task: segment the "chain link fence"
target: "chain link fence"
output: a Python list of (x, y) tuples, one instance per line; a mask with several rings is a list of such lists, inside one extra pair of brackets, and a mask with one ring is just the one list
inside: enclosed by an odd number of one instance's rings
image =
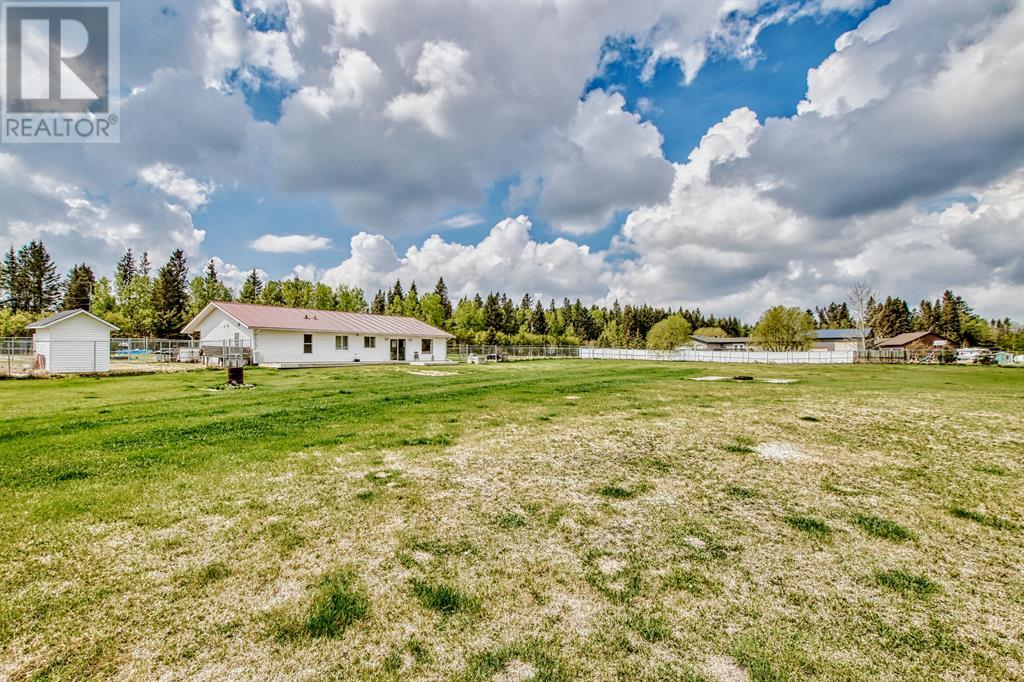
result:
[(541, 346), (507, 345), (453, 344), (448, 348), (447, 359), (461, 362), (468, 361), (471, 356), (486, 361), (512, 361), (563, 358), (580, 358), (580, 346)]
[(252, 350), (247, 343), (238, 341), (208, 342), (202, 345), (192, 339), (161, 339), (118, 337), (105, 341), (84, 341), (52, 339), (40, 342), (38, 347), (32, 337), (1, 337), (0, 342), (0, 376), (28, 376), (36, 374), (86, 372), (177, 371), (201, 365), (224, 367), (239, 367), (252, 361)]
[(32, 337), (5, 337), (0, 339), (0, 375), (15, 376), (27, 374), (32, 371), (35, 357)]

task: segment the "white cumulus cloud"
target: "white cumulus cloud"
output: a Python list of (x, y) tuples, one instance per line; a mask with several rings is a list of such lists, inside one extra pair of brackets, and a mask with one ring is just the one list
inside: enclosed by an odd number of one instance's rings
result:
[(145, 167), (139, 171), (139, 178), (144, 182), (162, 191), (170, 197), (178, 200), (187, 208), (192, 211), (206, 204), (210, 195), (216, 190), (216, 185), (212, 182), (204, 183), (189, 177), (180, 168), (158, 163)]
[(295, 234), (283, 235), (265, 234), (249, 243), (249, 247), (258, 251), (273, 253), (303, 253), (331, 248), (331, 242), (329, 238), (323, 236)]

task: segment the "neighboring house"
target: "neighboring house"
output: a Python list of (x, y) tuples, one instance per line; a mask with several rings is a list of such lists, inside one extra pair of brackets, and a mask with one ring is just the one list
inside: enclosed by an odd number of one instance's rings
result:
[(928, 331), (919, 331), (900, 334), (894, 337), (883, 339), (876, 344), (878, 350), (921, 349), (944, 348), (949, 344), (948, 340), (938, 334)]
[(746, 350), (749, 342), (749, 337), (721, 337), (711, 336), (695, 335), (690, 337), (689, 343), (680, 349), (712, 350)]
[[(819, 329), (814, 332), (814, 339), (813, 350), (839, 351), (853, 351), (860, 350), (862, 337), (861, 330), (857, 329)], [(865, 328), (864, 338), (870, 338), (872, 328)]]
[(82, 309), (75, 309), (61, 312), (28, 325), (26, 328), (33, 331), (33, 343), (37, 366), (53, 373), (107, 372), (110, 368), (110, 332), (119, 328)]
[(325, 366), (359, 362), (446, 362), (447, 341), (453, 335), (414, 318), (225, 302), (210, 302), (182, 331), (187, 334), (198, 336), (201, 347), (207, 347), (216, 354), (218, 349), (231, 346), (242, 346), (250, 350), (253, 363), (275, 367)]

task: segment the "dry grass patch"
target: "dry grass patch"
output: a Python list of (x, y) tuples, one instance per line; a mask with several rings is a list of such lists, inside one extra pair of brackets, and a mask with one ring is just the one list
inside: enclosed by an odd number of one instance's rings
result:
[[(92, 401), (8, 401), (0, 432), (18, 451), (17, 465), (1, 457), (0, 577), (7, 597), (0, 609), (0, 678), (229, 679), (242, 671), (256, 679), (385, 679), (1012, 679), (1024, 677), (1024, 596), (1010, 567), (1020, 565), (1024, 417), (1006, 408), (1021, 389), (981, 379), (983, 370), (957, 368), (823, 367), (786, 369), (799, 384), (688, 382), (692, 368), (674, 364), (552, 362), (465, 369), (441, 382), (378, 369), (250, 373), (261, 390), (204, 395), (179, 383), (118, 388), (118, 396)], [(723, 449), (723, 443), (754, 449), (757, 443), (787, 443), (814, 455), (794, 467)], [(955, 430), (947, 427), (966, 400), (980, 413)], [(783, 521), (790, 514), (830, 528), (820, 542), (815, 523)], [(88, 477), (53, 481), (55, 472), (88, 471)], [(799, 420), (813, 413), (827, 429)], [(63, 453), (59, 465), (41, 450)], [(712, 652), (722, 665), (703, 665)]]

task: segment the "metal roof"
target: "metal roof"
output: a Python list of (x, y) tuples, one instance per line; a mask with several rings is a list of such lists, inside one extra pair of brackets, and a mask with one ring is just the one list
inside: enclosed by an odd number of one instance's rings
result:
[(736, 343), (749, 343), (749, 337), (723, 337), (699, 335), (692, 335), (691, 338), (704, 343), (713, 344)]
[(114, 330), (118, 330), (118, 327), (83, 309), (72, 309), (70, 310), (62, 311), (41, 320), (26, 325), (26, 329), (37, 329), (44, 328), (61, 321), (79, 314), (84, 314), (105, 325)]
[[(816, 339), (823, 340), (848, 339), (861, 339), (861, 331), (858, 329), (820, 329), (814, 331)], [(869, 327), (864, 330), (864, 338), (870, 337), (871, 333), (871, 328)]]
[(183, 329), (186, 334), (197, 330), (200, 322), (216, 307), (250, 329), (263, 329), (342, 333), (357, 335), (378, 335), (445, 337), (450, 338), (451, 334), (417, 319), (406, 317), (368, 314), (228, 302), (212, 302)]
[[(889, 347), (904, 346), (925, 336), (934, 333), (929, 331), (919, 331), (915, 332), (909, 332), (900, 334), (894, 337), (883, 339), (877, 343), (877, 347)], [(945, 338), (937, 334), (940, 338)]]

